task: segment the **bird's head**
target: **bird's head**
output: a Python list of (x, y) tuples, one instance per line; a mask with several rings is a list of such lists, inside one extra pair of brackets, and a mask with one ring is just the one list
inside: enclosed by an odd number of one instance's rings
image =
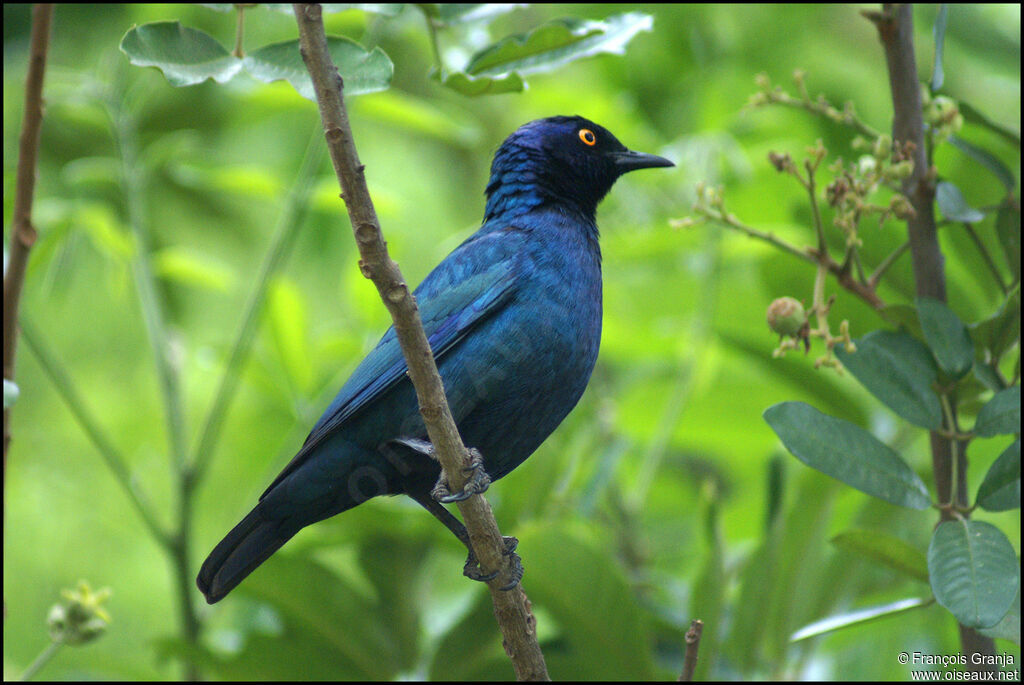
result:
[(611, 132), (599, 125), (580, 116), (556, 116), (530, 122), (520, 127), (505, 140), (495, 155), (486, 192), (488, 197), (487, 219), (499, 212), (531, 207), (548, 202), (561, 203), (577, 209), (592, 217), (598, 204), (622, 174), (642, 168), (675, 166), (672, 162), (662, 157), (628, 150)]

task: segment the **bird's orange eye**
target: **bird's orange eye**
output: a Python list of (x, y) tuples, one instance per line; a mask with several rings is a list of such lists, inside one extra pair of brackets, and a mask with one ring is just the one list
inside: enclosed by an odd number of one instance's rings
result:
[(579, 133), (579, 137), (581, 141), (585, 144), (589, 146), (594, 146), (596, 143), (596, 136), (591, 130), (587, 129), (580, 129)]

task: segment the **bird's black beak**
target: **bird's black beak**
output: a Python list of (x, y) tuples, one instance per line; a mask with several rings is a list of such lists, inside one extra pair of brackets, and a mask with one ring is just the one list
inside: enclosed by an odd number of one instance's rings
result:
[(639, 169), (659, 167), (674, 167), (674, 163), (667, 159), (656, 155), (628, 150), (612, 153), (613, 160), (616, 167), (620, 174)]

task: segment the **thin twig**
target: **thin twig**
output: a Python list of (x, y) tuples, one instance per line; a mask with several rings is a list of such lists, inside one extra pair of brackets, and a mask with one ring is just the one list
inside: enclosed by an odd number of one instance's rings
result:
[(770, 233), (752, 227), (743, 223), (734, 215), (724, 210), (704, 205), (698, 205), (695, 209), (706, 217), (749, 236), (768, 243), (794, 256), (814, 265), (823, 264), (829, 272), (835, 276), (840, 285), (863, 300), (875, 309), (882, 309), (887, 305), (877, 294), (873, 286), (860, 282), (846, 270), (828, 254), (820, 254), (812, 247), (800, 248)]
[[(298, 25), (302, 55), (313, 81), (329, 151), (342, 191), (361, 258), (360, 267), (363, 274), (372, 280), (392, 318), (396, 335), (404, 355), (430, 441), (454, 491), (462, 489), (466, 479), (463, 469), (468, 459), (468, 451), (462, 443), (446, 400), (442, 383), (413, 298), (397, 265), (389, 256), (365, 181), (364, 168), (359, 160), (341, 93), (343, 83), (328, 53), (320, 5), (296, 4), (294, 9)], [(505, 647), (519, 680), (549, 679), (545, 663), (536, 638), (536, 622), (527, 599), (519, 585), (507, 593), (498, 589), (508, 582), (511, 569), (503, 541), (486, 498), (476, 495), (459, 504), (473, 549), (483, 569), (500, 569), (499, 575), (488, 583)]]
[(1003, 280), (998, 268), (987, 249), (974, 229), (972, 223), (964, 222), (964, 227), (969, 236), (975, 244), (979, 251), (989, 270), (992, 274), (999, 288), (1004, 296), (1008, 294), (1008, 287)]
[(26, 669), (19, 680), (23, 682), (28, 681), (35, 677), (38, 673), (55, 655), (64, 644), (64, 641), (56, 640), (50, 643), (33, 661)]
[(156, 510), (131, 473), (127, 460), (114, 445), (91, 414), (68, 373), (48, 347), (30, 319), (23, 315), (20, 320), (21, 333), (29, 349), (33, 354), (80, 426), (103, 458), (114, 477), (126, 494), (152, 535), (160, 545), (167, 547), (170, 543), (170, 535), (158, 521)]
[[(152, 349), (164, 407), (171, 472), (177, 498), (177, 514), (168, 549), (171, 562), (184, 641), (195, 648), (198, 644), (201, 624), (192, 599), (193, 591), (190, 546), (195, 480), (193, 471), (187, 455), (185, 415), (179, 365), (174, 361), (170, 336), (151, 263), (149, 234), (144, 203), (146, 190), (146, 174), (138, 158), (138, 129), (134, 116), (115, 94), (111, 92), (106, 102), (112, 125), (112, 134), (120, 152), (121, 170), (121, 184), (128, 215), (128, 221), (136, 242), (131, 268), (148, 339)], [(201, 675), (195, 661), (186, 660), (184, 676), (188, 680), (198, 680)]]
[(886, 272), (900, 256), (909, 250), (911, 242), (907, 241), (895, 250), (882, 261), (867, 280), (867, 285), (872, 288), (876, 288), (882, 277)]
[[(25, 84), (25, 103), (19, 146), (15, 195), (13, 207), (9, 249), (3, 283), (2, 344), (3, 378), (13, 382), (15, 377), (15, 361), (17, 338), (18, 309), (30, 251), (36, 239), (36, 231), (31, 222), (39, 144), (43, 114), (42, 94), (53, 9), (53, 4), (36, 4), (33, 9), (28, 66)], [(7, 454), (10, 441), (9, 408), (5, 408), (3, 414), (3, 479), (5, 496)]]
[(697, 619), (693, 619), (685, 636), (685, 644), (686, 642), (683, 667), (677, 682), (689, 682), (693, 680), (694, 675), (697, 665), (699, 645), (703, 628), (703, 622)]

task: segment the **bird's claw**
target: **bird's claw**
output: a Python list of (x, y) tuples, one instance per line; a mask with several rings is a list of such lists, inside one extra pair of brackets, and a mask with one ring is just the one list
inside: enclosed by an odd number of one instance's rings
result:
[(463, 501), (475, 494), (484, 493), (489, 487), (491, 480), (484, 468), (482, 456), (478, 450), (471, 448), (469, 452), (471, 457), (470, 464), (462, 469), (463, 473), (469, 476), (461, 492), (451, 493), (446, 475), (443, 469), (431, 494), (434, 500), (445, 504)]
[[(524, 569), (519, 555), (514, 552), (519, 543), (518, 539), (512, 536), (503, 536), (505, 547), (504, 556), (509, 557), (509, 568), (511, 581), (499, 589), (503, 591), (510, 591), (518, 585), (524, 574)], [(464, 567), (463, 574), (469, 579), (482, 582), (488, 582), (499, 576), (500, 570), (484, 574), (474, 553), (470, 551)]]

